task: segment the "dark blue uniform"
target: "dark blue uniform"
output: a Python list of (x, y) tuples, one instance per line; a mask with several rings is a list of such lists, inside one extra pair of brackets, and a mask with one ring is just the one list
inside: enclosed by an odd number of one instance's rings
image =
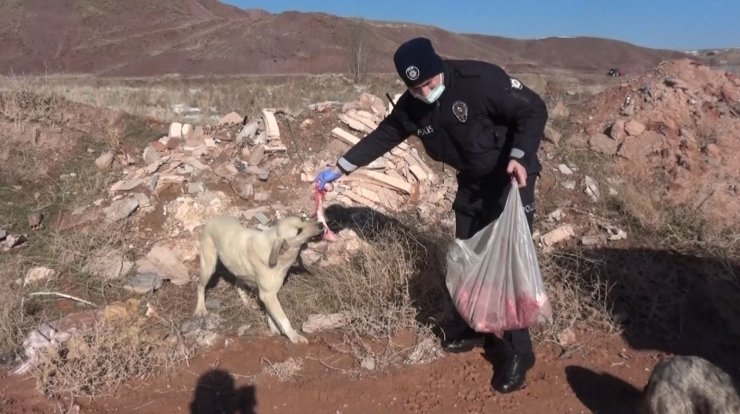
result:
[[(531, 230), (534, 208), (534, 188), (540, 165), (537, 154), (548, 116), (545, 103), (537, 94), (495, 64), (466, 60), (444, 60), (443, 67), (445, 91), (437, 101), (430, 105), (415, 98), (407, 91), (400, 98), (391, 114), (384, 119), (377, 128), (349, 150), (336, 164), (346, 174), (373, 161), (412, 135), (418, 135), (429, 157), (457, 169), (458, 190), (453, 206), (456, 213), (456, 238), (468, 238), (497, 218), (502, 213), (511, 179), (505, 171), (509, 161), (515, 159), (527, 169), (527, 186), (520, 192)], [(528, 330), (510, 332), (505, 335), (514, 348), (524, 351), (531, 349)]]

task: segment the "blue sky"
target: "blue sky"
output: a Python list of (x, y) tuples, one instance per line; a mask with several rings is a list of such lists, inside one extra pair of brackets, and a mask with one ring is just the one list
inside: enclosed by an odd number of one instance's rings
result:
[(259, 8), (275, 13), (291, 10), (324, 12), (340, 16), (379, 20), (402, 21), (433, 25), (455, 32), (488, 34), (516, 38), (536, 38), (552, 36), (593, 36), (622, 40), (642, 46), (685, 50), (707, 48), (740, 47), (740, 0), (511, 0), (507, 1), (491, 0), (425, 0), (317, 0), (313, 1), (283, 0), (222, 0), (222, 2), (236, 5), (243, 8)]

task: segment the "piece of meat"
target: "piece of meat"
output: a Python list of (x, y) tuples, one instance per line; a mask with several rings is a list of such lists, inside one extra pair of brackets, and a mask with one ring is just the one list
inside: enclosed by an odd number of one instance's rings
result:
[[(313, 216), (317, 218), (317, 220), (323, 224), (324, 228), (323, 239), (329, 241), (334, 241), (338, 240), (338, 236), (333, 232), (332, 232), (327, 223), (326, 218), (324, 212), (324, 202), (326, 190), (326, 185), (323, 190), (318, 190), (318, 183), (314, 182), (313, 185), (313, 197), (315, 201), (315, 210)], [(328, 186), (332, 184), (327, 184)]]

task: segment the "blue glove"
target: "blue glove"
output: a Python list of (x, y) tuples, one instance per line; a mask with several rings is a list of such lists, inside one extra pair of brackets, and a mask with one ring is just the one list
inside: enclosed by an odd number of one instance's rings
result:
[(318, 183), (318, 188), (320, 191), (324, 190), (324, 186), (328, 183), (332, 182), (336, 180), (342, 176), (342, 172), (336, 167), (327, 167), (322, 170), (319, 173), (313, 181)]

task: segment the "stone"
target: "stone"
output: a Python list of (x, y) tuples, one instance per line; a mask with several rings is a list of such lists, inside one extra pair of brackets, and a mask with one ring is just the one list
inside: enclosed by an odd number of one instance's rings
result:
[(548, 123), (545, 127), (544, 132), (544, 136), (546, 140), (556, 145), (557, 146), (561, 140), (562, 134), (556, 130), (551, 126)]
[(251, 166), (257, 166), (261, 163), (264, 158), (265, 153), (265, 149), (264, 145), (258, 145), (252, 150), (249, 162), (250, 167)]
[(609, 133), (610, 137), (616, 141), (621, 141), (625, 138), (626, 134), (625, 127), (625, 120), (619, 119), (614, 122), (611, 127)]
[(564, 175), (569, 176), (569, 175), (573, 175), (573, 172), (570, 167), (569, 167), (565, 164), (559, 164), (558, 167), (559, 172)]
[(121, 191), (129, 191), (141, 185), (145, 184), (144, 180), (140, 178), (134, 178), (127, 180), (121, 180), (115, 183), (110, 187), (109, 192), (113, 193)]
[(267, 201), (269, 198), (269, 193), (265, 192), (255, 192), (254, 197), (254, 201), (262, 202), (263, 201)]
[(151, 205), (151, 203), (149, 197), (143, 193), (133, 193), (132, 196), (138, 201), (139, 205), (139, 207), (147, 207)]
[(370, 356), (367, 356), (361, 361), (360, 366), (364, 369), (371, 371), (375, 370), (376, 366), (376, 363), (374, 358)]
[(566, 328), (558, 334), (558, 342), (561, 346), (566, 347), (575, 343), (577, 339), (574, 331), (570, 328)]
[(239, 124), (243, 122), (243, 117), (239, 114), (235, 112), (231, 112), (221, 118), (218, 123), (219, 126), (226, 126), (235, 124)]
[(577, 184), (575, 180), (566, 180), (562, 182), (563, 189), (564, 188), (568, 190), (574, 190)]
[(628, 116), (633, 116), (635, 111), (634, 104), (635, 103), (630, 103), (626, 105), (620, 110), (621, 115)]
[(56, 271), (52, 269), (44, 267), (36, 267), (29, 269), (24, 278), (23, 282), (23, 286), (25, 286), (39, 282), (51, 279), (56, 275)]
[(161, 161), (161, 155), (152, 145), (148, 145), (144, 150), (142, 156), (144, 161), (147, 166)]
[(7, 236), (7, 231), (4, 229), (0, 229), (0, 241), (4, 241)]
[(255, 192), (254, 189), (254, 185), (247, 179), (237, 176), (231, 182), (231, 186), (233, 191), (241, 198), (245, 200), (251, 200), (254, 196)]
[(162, 279), (166, 279), (177, 286), (185, 284), (189, 281), (189, 272), (187, 267), (180, 261), (175, 253), (170, 249), (162, 245), (155, 245), (146, 256), (146, 259), (155, 266)]
[(598, 246), (605, 245), (607, 241), (606, 235), (600, 234), (598, 235), (586, 235), (581, 238), (581, 244), (585, 246)]
[(615, 140), (606, 135), (601, 133), (598, 133), (591, 136), (588, 142), (591, 149), (609, 156), (615, 155), (620, 144)]
[(625, 131), (628, 135), (633, 136), (638, 136), (642, 134), (645, 130), (645, 125), (635, 120), (629, 120), (624, 126)]
[(575, 235), (572, 225), (566, 224), (568, 225), (563, 225), (543, 235), (540, 240), (546, 246), (552, 246), (558, 243), (565, 241), (569, 239)]
[(570, 112), (566, 105), (565, 105), (563, 101), (558, 101), (555, 105), (550, 112), (552, 118), (568, 118), (570, 114)]
[(647, 155), (662, 150), (663, 135), (653, 131), (646, 131), (638, 137), (630, 137), (625, 140), (620, 148), (619, 155), (636, 163), (645, 162)]
[(103, 209), (106, 219), (112, 222), (116, 222), (124, 219), (128, 217), (139, 207), (139, 203), (135, 197), (128, 197), (114, 202), (110, 206)]
[(34, 212), (27, 215), (27, 222), (29, 226), (32, 230), (36, 230), (41, 227), (41, 225), (43, 217), (41, 213), (37, 212)]
[(95, 161), (96, 166), (99, 170), (103, 171), (108, 169), (111, 167), (114, 160), (114, 154), (110, 151), (108, 151), (99, 156)]
[(547, 220), (551, 222), (560, 221), (564, 218), (565, 214), (563, 213), (562, 209), (558, 208), (557, 209), (553, 211), (547, 215)]
[(116, 280), (128, 274), (134, 266), (134, 263), (126, 259), (122, 251), (118, 249), (111, 249), (98, 252), (88, 259), (87, 263), (83, 266), (82, 270), (87, 273), (91, 274), (106, 280)]
[(439, 349), (436, 341), (432, 338), (428, 337), (416, 344), (413, 350), (406, 359), (406, 364), (421, 364), (430, 362), (437, 357), (439, 353)]
[(313, 314), (309, 315), (302, 325), (302, 331), (306, 333), (313, 333), (328, 330), (340, 328), (344, 326), (348, 323), (348, 319), (346, 315), (342, 313), (334, 313), (330, 314)]
[(269, 219), (265, 214), (260, 211), (258, 211), (254, 214), (254, 218), (260, 223), (264, 225), (270, 224), (269, 223)]
[(585, 176), (584, 181), (585, 193), (593, 200), (591, 201), (597, 202), (600, 197), (600, 192), (597, 184), (595, 180), (589, 176)]
[(244, 161), (249, 162), (251, 158), (251, 150), (246, 146), (245, 146), (241, 149), (240, 154), (241, 160)]
[(262, 181), (267, 181), (270, 173), (269, 170), (263, 169), (261, 169), (258, 173), (258, 178)]
[(300, 123), (300, 128), (304, 130), (305, 130), (311, 127), (314, 123), (315, 122), (311, 119), (306, 119)]
[(137, 294), (144, 294), (155, 291), (161, 288), (163, 281), (159, 274), (146, 272), (147, 273), (138, 273), (132, 277), (125, 283), (123, 287), (126, 291)]
[(206, 187), (204, 183), (200, 181), (196, 181), (198, 182), (194, 182), (188, 183), (187, 188), (187, 193), (189, 194), (193, 194), (202, 192), (206, 191)]

